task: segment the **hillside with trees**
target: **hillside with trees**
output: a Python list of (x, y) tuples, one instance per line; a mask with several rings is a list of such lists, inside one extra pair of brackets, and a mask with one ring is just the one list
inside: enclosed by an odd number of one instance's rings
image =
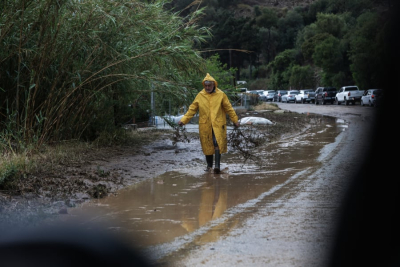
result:
[(273, 90), (293, 88), (293, 89), (312, 88), (323, 85), (338, 87), (349, 84), (357, 84), (361, 89), (380, 88), (387, 77), (381, 70), (387, 56), (385, 52), (385, 37), (388, 33), (387, 23), (393, 7), (393, 1), (383, 0), (332, 0), (298, 1), (202, 1), (195, 4), (190, 0), (172, 1), (173, 8), (184, 13), (196, 10), (201, 7), (205, 7), (205, 15), (199, 24), (209, 28), (213, 35), (210, 41), (201, 45), (206, 57), (214, 53), (219, 53), (222, 62), (237, 70), (236, 80), (250, 80), (252, 89), (267, 89)]

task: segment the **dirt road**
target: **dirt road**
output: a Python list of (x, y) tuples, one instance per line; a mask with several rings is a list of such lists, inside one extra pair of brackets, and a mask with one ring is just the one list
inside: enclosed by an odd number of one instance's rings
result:
[[(172, 146), (168, 140), (160, 140), (133, 153), (123, 152), (120, 157), (99, 159), (93, 166), (106, 172), (114, 171), (118, 177), (131, 180), (132, 186), (122, 190), (118, 194), (69, 209), (60, 216), (61, 221), (78, 225), (80, 229), (100, 227), (101, 231), (122, 234), (127, 241), (139, 247), (139, 251), (157, 266), (327, 266), (336, 236), (336, 229), (343, 200), (358, 170), (349, 166), (361, 166), (370, 150), (370, 134), (375, 125), (376, 109), (369, 107), (278, 103), (281, 109), (307, 114), (322, 114), (321, 124), (297, 134), (291, 134), (259, 150), (258, 154), (264, 159), (264, 165), (258, 166), (250, 162), (244, 163), (239, 154), (227, 153), (223, 158), (222, 166), (230, 169), (222, 176), (204, 173), (204, 159), (198, 141)], [(60, 224), (60, 219), (48, 223)]]
[[(162, 140), (144, 148), (145, 160), (140, 156), (126, 156), (101, 164), (105, 170), (112, 168), (120, 170), (126, 177), (147, 175), (151, 178), (123, 191), (118, 195), (70, 211), (70, 215), (63, 217), (98, 225), (122, 233), (141, 247), (142, 253), (159, 266), (327, 266), (329, 259), (343, 198), (358, 170), (349, 166), (361, 166), (370, 144), (369, 140), (371, 129), (374, 125), (376, 109), (370, 107), (300, 104), (279, 104), (281, 109), (307, 114), (314, 113), (326, 116), (319, 127), (307, 129), (300, 134), (290, 135), (257, 152), (266, 160), (264, 166), (257, 166), (250, 162), (244, 164), (236, 153), (224, 155), (222, 167), (229, 166), (229, 171), (224, 177), (203, 173), (204, 159), (197, 141), (175, 147)], [(135, 166), (136, 162), (152, 166), (142, 170)]]
[(335, 240), (335, 231), (339, 216), (339, 209), (342, 203), (344, 195), (348, 189), (354, 174), (359, 170), (347, 168), (356, 165), (361, 166), (369, 147), (368, 139), (374, 124), (376, 109), (357, 106), (346, 106), (301, 104), (301, 105), (279, 103), (280, 108), (302, 113), (315, 113), (332, 116), (345, 121), (346, 126), (333, 143), (329, 144), (322, 149), (319, 168), (307, 170), (300, 170), (283, 186), (275, 189), (273, 193), (257, 199), (258, 203), (251, 216), (246, 216), (240, 224), (214, 242), (198, 243), (186, 252), (172, 253), (164, 261), (165, 265), (172, 266), (327, 266), (332, 246)]

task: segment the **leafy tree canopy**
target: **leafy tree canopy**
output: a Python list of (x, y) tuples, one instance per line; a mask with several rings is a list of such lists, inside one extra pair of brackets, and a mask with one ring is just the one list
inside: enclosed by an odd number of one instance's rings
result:
[(361, 88), (379, 88), (382, 81), (380, 80), (381, 74), (379, 70), (384, 69), (382, 65), (382, 41), (379, 37), (381, 36), (382, 26), (376, 13), (368, 12), (361, 15), (357, 20), (357, 25), (353, 31), (350, 40), (351, 48), (349, 53), (351, 62), (350, 68), (354, 79)]
[(293, 48), (293, 45), (295, 42), (298, 31), (300, 30), (304, 27), (303, 23), (303, 19), (301, 15), (297, 12), (293, 10), (290, 10), (285, 16), (279, 19), (277, 23), (280, 35), (280, 40), (278, 50), (281, 51), (288, 49)]
[(296, 50), (292, 49), (288, 49), (284, 51), (276, 56), (274, 60), (269, 64), (269, 68), (274, 72), (279, 72), (283, 71), (287, 69), (293, 64), (296, 62), (296, 56), (295, 58), (296, 52)]
[(329, 0), (328, 3), (327, 13), (334, 13), (336, 14), (349, 12), (352, 13), (352, 17), (357, 17), (364, 12), (374, 7), (371, 0)]
[(315, 86), (314, 75), (314, 71), (311, 67), (310, 65), (304, 66), (296, 65), (291, 66), (289, 82), (290, 86), (290, 87), (295, 89), (314, 88)]
[(314, 53), (316, 45), (317, 45), (332, 35), (331, 35), (327, 33), (320, 33), (315, 35), (303, 42), (301, 49), (303, 55), (306, 60), (311, 60)]
[(317, 34), (318, 33), (327, 33), (333, 35), (334, 37), (341, 38), (344, 34), (346, 30), (346, 25), (344, 20), (340, 15), (319, 13), (317, 16), (316, 27)]
[(277, 26), (278, 18), (276, 11), (270, 8), (265, 8), (261, 9), (260, 15), (257, 16), (256, 19), (257, 26), (262, 27), (269, 29), (272, 27), (276, 27)]
[(331, 35), (326, 38), (315, 46), (315, 50), (312, 57), (315, 64), (331, 74), (335, 72), (340, 71), (340, 67), (342, 62), (342, 58), (343, 56), (339, 48), (340, 40), (335, 37)]

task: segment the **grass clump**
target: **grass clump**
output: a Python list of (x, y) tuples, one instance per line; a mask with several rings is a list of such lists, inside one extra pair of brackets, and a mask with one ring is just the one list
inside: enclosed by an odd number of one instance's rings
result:
[(15, 184), (17, 180), (19, 171), (17, 166), (16, 165), (11, 163), (12, 164), (7, 164), (0, 172), (0, 189), (3, 190), (12, 190), (14, 187), (15, 189)]
[(259, 104), (255, 106), (254, 105), (254, 110), (278, 110), (280, 109), (276, 103), (263, 102)]

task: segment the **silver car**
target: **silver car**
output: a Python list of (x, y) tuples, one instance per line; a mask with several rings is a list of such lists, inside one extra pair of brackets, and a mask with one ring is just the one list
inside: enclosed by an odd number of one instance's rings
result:
[(282, 100), (282, 96), (287, 93), (287, 90), (277, 90), (273, 98), (273, 102), (281, 102)]
[(250, 93), (258, 96), (258, 100), (261, 101), (266, 101), (266, 96), (263, 94), (264, 90), (252, 90), (248, 92)]
[(271, 101), (271, 103), (274, 99), (274, 96), (276, 92), (275, 90), (264, 90), (263, 94), (266, 96), (266, 101)]
[(315, 91), (312, 89), (303, 89), (305, 90), (301, 90), (298, 92), (300, 93), (295, 96), (295, 103), (314, 103), (315, 101)]
[(376, 104), (379, 98), (382, 97), (382, 89), (369, 89), (365, 91), (361, 98), (360, 103), (363, 106), (368, 105), (372, 107), (372, 106), (376, 106)]
[(283, 102), (287, 103), (292, 102), (294, 103), (296, 99), (295, 96), (295, 95), (299, 94), (299, 91), (297, 90), (291, 90), (286, 93), (287, 94), (282, 95), (281, 100), (282, 104)]

